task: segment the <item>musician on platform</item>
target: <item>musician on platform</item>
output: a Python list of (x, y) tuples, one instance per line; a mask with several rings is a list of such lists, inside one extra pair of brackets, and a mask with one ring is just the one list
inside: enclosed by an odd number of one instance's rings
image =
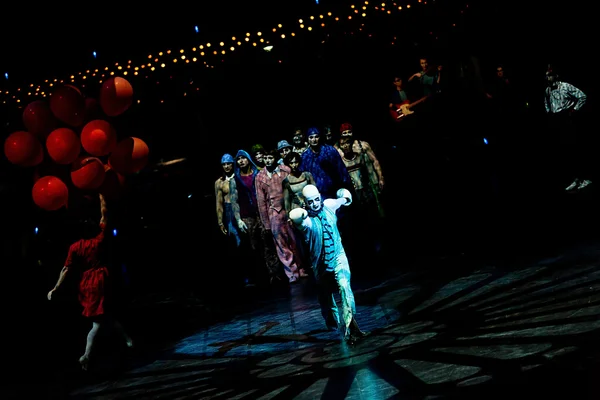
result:
[(434, 95), (440, 91), (442, 65), (435, 67), (430, 66), (428, 61), (426, 58), (422, 58), (419, 60), (422, 70), (410, 76), (408, 80), (409, 83), (418, 80), (422, 91), (421, 96), (427, 96)]
[(403, 88), (403, 81), (401, 77), (395, 76), (393, 81), (394, 89), (391, 95), (389, 106), (390, 109), (395, 109), (400, 104), (408, 100), (407, 92)]

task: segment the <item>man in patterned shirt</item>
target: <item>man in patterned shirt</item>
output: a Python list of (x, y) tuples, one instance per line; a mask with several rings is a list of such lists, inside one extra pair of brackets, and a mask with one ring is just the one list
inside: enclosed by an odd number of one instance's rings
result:
[(565, 190), (569, 191), (580, 190), (591, 184), (591, 180), (587, 179), (582, 179), (586, 173), (589, 173), (589, 157), (586, 150), (587, 146), (583, 143), (580, 136), (581, 132), (577, 132), (576, 117), (579, 113), (586, 102), (586, 94), (581, 90), (571, 84), (561, 81), (555, 69), (549, 65), (546, 75), (547, 85), (545, 93), (545, 110), (549, 117), (549, 121), (551, 129), (557, 130), (560, 137), (564, 137), (573, 148), (568, 149), (569, 158), (565, 164), (568, 172), (574, 180)]

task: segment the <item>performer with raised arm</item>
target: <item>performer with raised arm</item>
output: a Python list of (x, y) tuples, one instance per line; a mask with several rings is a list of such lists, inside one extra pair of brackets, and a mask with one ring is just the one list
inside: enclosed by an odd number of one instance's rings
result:
[[(339, 329), (340, 322), (343, 323), (344, 328), (343, 337), (349, 344), (353, 344), (366, 335), (359, 327), (355, 318), (356, 310), (354, 297), (350, 284), (350, 271), (348, 259), (345, 252), (337, 225), (337, 219), (336, 212), (342, 205), (347, 206), (352, 203), (352, 194), (346, 189), (338, 189), (336, 199), (322, 199), (321, 195), (316, 186), (308, 185), (303, 188), (302, 193), (306, 200), (306, 208), (296, 208), (290, 211), (290, 218), (299, 232), (303, 235), (308, 247), (314, 275), (319, 287), (319, 300), (322, 314), (329, 329)], [(334, 295), (337, 290), (340, 294), (342, 310), (342, 322), (340, 319), (338, 309)]]
[(121, 325), (111, 314), (110, 276), (108, 267), (107, 252), (107, 241), (105, 234), (107, 223), (107, 209), (104, 197), (100, 194), (101, 215), (100, 230), (98, 234), (98, 226), (87, 220), (80, 225), (83, 238), (70, 245), (68, 255), (55, 286), (47, 295), (48, 300), (52, 300), (56, 291), (60, 288), (67, 276), (73, 273), (80, 273), (78, 299), (83, 309), (82, 315), (92, 321), (92, 327), (88, 334), (84, 354), (80, 357), (79, 362), (83, 370), (87, 370), (90, 357), (99, 329), (107, 325), (114, 327), (122, 336), (128, 347), (133, 347), (133, 342)]

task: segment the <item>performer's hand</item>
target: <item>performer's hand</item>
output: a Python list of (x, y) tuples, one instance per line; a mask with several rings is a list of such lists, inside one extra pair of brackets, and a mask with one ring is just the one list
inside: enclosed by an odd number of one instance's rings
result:
[(292, 210), (291, 210), (289, 214), (289, 217), (292, 222), (297, 225), (300, 225), (304, 219), (308, 217), (308, 213), (305, 209), (301, 208), (296, 208)]
[(238, 220), (238, 228), (239, 228), (241, 232), (246, 233), (248, 229), (246, 224), (245, 224), (243, 220), (239, 219), (241, 220)]
[(382, 192), (384, 188), (385, 183), (384, 185), (384, 180), (385, 179), (381, 178), (379, 180), (379, 188)]
[(227, 229), (224, 224), (220, 223), (222, 224), (219, 224), (220, 229), (223, 234), (226, 235), (227, 235), (228, 232)]
[(442, 65), (438, 65), (437, 69), (438, 71), (442, 71), (443, 68)]
[(347, 200), (345, 204), (343, 204), (347, 206), (350, 205), (352, 202), (352, 195), (347, 189), (341, 188), (343, 189), (339, 189), (336, 194), (337, 196), (337, 198), (344, 198)]
[(56, 289), (53, 289), (49, 291), (47, 295), (48, 300), (52, 300), (52, 297)]

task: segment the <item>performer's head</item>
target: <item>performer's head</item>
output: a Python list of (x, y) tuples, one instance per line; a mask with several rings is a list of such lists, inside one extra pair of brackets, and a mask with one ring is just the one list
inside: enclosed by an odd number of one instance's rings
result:
[(294, 133), (292, 138), (292, 142), (294, 146), (299, 148), (303, 147), (305, 143), (305, 139), (301, 129), (300, 127), (296, 127), (295, 129), (294, 127)]
[(283, 158), (293, 150), (292, 145), (286, 140), (282, 140), (278, 142), (277, 147), (277, 151), (278, 151), (281, 158)]
[(315, 148), (319, 147), (320, 134), (319, 130), (315, 127), (312, 127), (308, 129), (307, 134), (307, 140), (310, 147)]
[(317, 214), (322, 208), (323, 203), (320, 193), (315, 185), (309, 184), (302, 189), (302, 193), (305, 199), (307, 210), (309, 214), (313, 216)]
[(549, 65), (547, 70), (546, 73), (546, 81), (548, 86), (552, 86), (559, 80), (559, 76), (555, 68), (551, 65)]
[(299, 169), (302, 159), (301, 155), (299, 153), (295, 152), (292, 151), (285, 156), (284, 160), (284, 164), (290, 168), (292, 172), (297, 172)]
[(504, 69), (502, 65), (498, 65), (496, 69), (496, 74), (498, 79), (499, 78), (501, 79), (505, 78), (505, 73)]
[(331, 125), (325, 125), (324, 129), (325, 135), (325, 142), (329, 144), (333, 144), (335, 139), (334, 136), (333, 131), (331, 127)]
[(265, 151), (265, 150), (262, 144), (254, 144), (251, 148), (251, 154), (254, 159), (255, 163), (259, 164), (257, 165), (261, 165), (265, 162), (263, 162), (263, 158)]
[(353, 133), (353, 129), (351, 124), (347, 122), (343, 123), (342, 123), (340, 127), (340, 133), (341, 137), (352, 137)]
[(398, 89), (396, 90), (402, 90), (403, 81), (401, 77), (396, 77), (398, 76), (394, 77), (393, 82), (394, 86)]
[(258, 172), (258, 168), (252, 159), (249, 153), (244, 150), (239, 150), (236, 154), (235, 158), (236, 162), (234, 169), (236, 176), (239, 172), (241, 170), (245, 172), (252, 170), (254, 174)]
[(353, 153), (352, 144), (352, 138), (347, 136), (346, 137), (342, 137), (339, 142), (340, 149), (341, 149), (345, 156), (349, 156)]
[(265, 167), (268, 171), (272, 172), (277, 166), (276, 159), (278, 158), (278, 154), (277, 150), (273, 149), (270, 149), (264, 153), (263, 159)]
[(225, 175), (228, 176), (232, 175), (234, 170), (234, 165), (235, 161), (232, 155), (231, 155), (227, 153), (222, 156), (221, 161), (222, 168)]

